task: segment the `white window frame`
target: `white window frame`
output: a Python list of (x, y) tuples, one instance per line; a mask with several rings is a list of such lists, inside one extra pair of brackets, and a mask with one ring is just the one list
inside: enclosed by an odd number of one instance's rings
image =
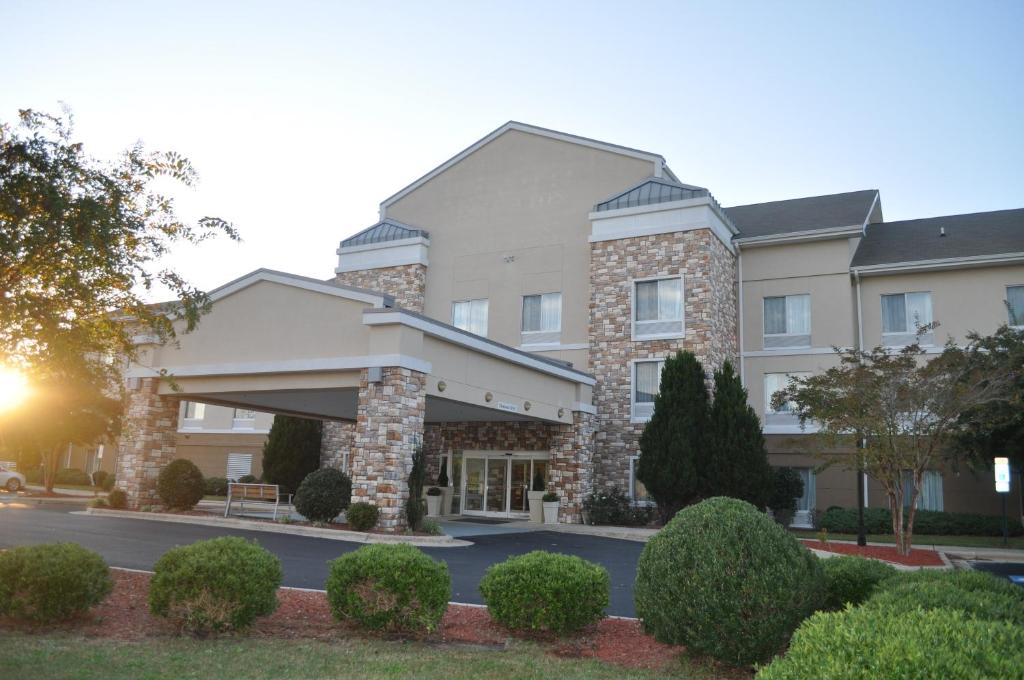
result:
[[(251, 409), (245, 409), (233, 408), (232, 429), (239, 430), (255, 430), (255, 425), (256, 411)], [(248, 411), (253, 414), (251, 418), (243, 418), (239, 417), (239, 410), (244, 411)]]
[[(182, 425), (183, 429), (202, 429), (205, 417), (205, 403), (197, 402), (189, 400), (184, 402), (182, 414)], [(192, 408), (192, 416), (188, 414)]]
[(775, 392), (769, 393), (767, 384), (769, 376), (782, 375), (787, 377), (787, 386), (790, 378), (804, 378), (812, 376), (814, 372), (808, 371), (766, 371), (763, 375), (764, 407), (764, 411), (765, 415), (794, 415), (792, 411), (786, 410), (778, 411), (771, 408), (771, 398)]
[[(1010, 327), (1019, 330), (1024, 328), (1024, 323), (1014, 325), (1012, 322), (1013, 320), (1011, 316), (1012, 308), (1009, 303), (1009, 290), (1012, 288), (1019, 288), (1024, 289), (1024, 284), (1013, 284), (1005, 286), (1006, 294), (1005, 298), (1007, 309), (1007, 322)], [(1020, 317), (1024, 321), (1024, 310), (1021, 310)]]
[[(631, 338), (635, 341), (666, 339), (679, 339), (685, 337), (686, 327), (686, 298), (684, 277), (682, 273), (673, 275), (665, 275), (630, 279), (630, 297), (631, 307), (630, 311), (631, 321)], [(671, 280), (679, 279), (680, 285), (680, 307), (679, 330), (666, 333), (644, 333), (637, 331), (637, 284), (654, 281)], [(663, 322), (677, 321), (674, 319), (667, 319)]]
[[(460, 329), (487, 338), (489, 322), (489, 298), (473, 298), (469, 299), (456, 300), (452, 302), (451, 320), (453, 326)], [(470, 328), (462, 328), (455, 323), (455, 311), (457, 305), (466, 304), (470, 304), (470, 311), (469, 318), (472, 319), (472, 303), (479, 302), (484, 303), (484, 315), (483, 332), (479, 332), (475, 331)]]
[[(537, 293), (525, 294), (521, 296), (520, 307), (521, 346), (525, 347), (557, 344), (561, 342), (561, 337), (563, 314), (563, 296), (561, 291), (551, 291), (546, 293)], [(558, 325), (557, 329), (539, 330), (525, 330), (525, 302), (526, 298), (540, 297), (542, 309), (545, 296), (558, 295)]]
[[(229, 452), (225, 462), (226, 468), (225, 476), (230, 481), (235, 481), (244, 476), (252, 474), (252, 464), (254, 457), (253, 453), (239, 452)], [(238, 475), (234, 479), (230, 475), (230, 469), (233, 456), (235, 460), (244, 460), (248, 462), (248, 472)]]
[[(811, 347), (812, 316), (811, 299), (811, 293), (797, 293), (784, 295), (767, 295), (762, 298), (762, 320), (763, 348), (767, 350), (790, 349), (802, 349)], [(782, 298), (787, 310), (785, 316), (788, 320), (788, 311), (789, 299), (798, 297), (808, 297), (807, 309), (808, 313), (808, 333), (790, 333), (787, 323), (787, 333), (777, 333), (771, 334), (764, 331), (767, 320), (766, 305), (768, 300)], [(806, 338), (806, 342), (795, 344), (786, 343), (786, 339), (799, 339)], [(770, 347), (770, 339), (777, 339), (781, 341)]]
[(629, 486), (628, 493), (630, 499), (634, 506), (639, 506), (646, 507), (654, 505), (654, 501), (649, 498), (646, 500), (638, 500), (636, 497), (635, 483), (636, 485), (636, 465), (640, 455), (634, 455), (629, 457), (629, 475), (628, 482)]
[[(886, 347), (902, 347), (912, 344), (917, 338), (917, 326), (913, 325), (911, 315), (906, 307), (908, 295), (925, 294), (929, 295), (929, 306), (932, 318), (921, 325), (926, 325), (934, 322), (934, 301), (931, 290), (916, 290), (879, 294), (879, 314), (882, 345)], [(902, 295), (904, 299), (905, 318), (907, 326), (906, 332), (888, 332), (884, 331), (885, 321), (885, 316), (881, 298), (898, 295)], [(929, 332), (920, 336), (920, 346), (925, 347), (934, 346), (934, 334)]]
[(630, 393), (630, 423), (644, 423), (649, 421), (653, 415), (654, 407), (654, 402), (650, 402), (650, 408), (648, 413), (647, 402), (643, 402), (642, 408), (638, 408), (639, 404), (636, 401), (636, 370), (637, 364), (644, 363), (659, 363), (662, 365), (659, 374), (659, 381), (658, 388), (660, 393), (660, 378), (663, 370), (666, 357), (648, 357), (650, 358), (633, 359), (630, 363), (630, 381), (629, 385)]

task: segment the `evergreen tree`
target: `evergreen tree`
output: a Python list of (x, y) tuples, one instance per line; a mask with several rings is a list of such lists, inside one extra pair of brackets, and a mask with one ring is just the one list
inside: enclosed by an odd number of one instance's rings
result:
[(661, 519), (666, 523), (681, 508), (700, 499), (702, 492), (700, 472), (704, 467), (704, 446), (703, 435), (708, 423), (708, 396), (703, 367), (691, 352), (677, 352), (676, 356), (667, 358), (662, 372), (659, 393), (655, 399), (654, 413), (640, 438), (640, 454), (637, 465), (636, 475), (656, 502)]
[(285, 493), (294, 493), (307, 475), (320, 467), (322, 428), (322, 422), (318, 420), (281, 415), (276, 415), (263, 450), (263, 478), (266, 482), (279, 485)]
[(763, 510), (767, 505), (773, 489), (773, 476), (768, 460), (760, 421), (748, 402), (747, 392), (728, 360), (714, 375), (714, 394), (706, 435), (706, 459), (702, 473), (705, 496), (727, 496), (744, 500)]

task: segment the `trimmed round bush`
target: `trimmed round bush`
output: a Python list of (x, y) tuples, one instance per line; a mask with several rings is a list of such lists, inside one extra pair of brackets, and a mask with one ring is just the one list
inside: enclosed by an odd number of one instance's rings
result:
[(867, 600), (874, 592), (879, 583), (898, 574), (897, 570), (889, 564), (875, 560), (854, 556), (842, 556), (823, 559), (821, 563), (825, 577), (826, 594), (824, 604), (824, 609), (835, 610), (841, 609), (848, 603), (857, 605)]
[(1009, 582), (982, 572), (970, 571), (954, 572), (924, 572), (927, 576), (912, 574), (896, 577), (886, 581), (877, 593), (866, 602), (865, 607), (896, 612), (943, 609), (960, 611), (973, 618), (994, 621), (1005, 621), (1024, 626), (1024, 589)]
[(369, 503), (361, 502), (350, 504), (346, 511), (346, 516), (347, 522), (352, 529), (359, 531), (367, 531), (375, 527), (377, 523), (379, 515), (379, 510), (377, 506)]
[(349, 506), (351, 498), (351, 481), (349, 477), (336, 468), (322, 468), (307, 475), (298, 488), (294, 500), (294, 504), (299, 513), (312, 522), (331, 522)]
[(607, 569), (578, 557), (541, 551), (534, 551), (489, 567), (480, 584), (480, 590), (493, 618), (510, 629), (531, 630), (549, 630), (562, 634), (575, 631), (600, 620), (609, 602), (610, 581)]
[(152, 614), (171, 619), (181, 630), (197, 635), (241, 629), (250, 625), (257, 617), (271, 614), (277, 607), (276, 591), (282, 581), (282, 570), (277, 557), (257, 544), (238, 537), (222, 537), (175, 548), (165, 553), (156, 563), (150, 588), (149, 605)]
[(127, 507), (127, 495), (125, 491), (116, 488), (109, 491), (107, 498), (107, 501), (110, 507), (114, 509), (123, 509)]
[(74, 468), (64, 468), (57, 471), (54, 476), (54, 480), (55, 484), (60, 484), (82, 486), (91, 486), (93, 481), (89, 475), (80, 469)]
[(1007, 623), (972, 619), (957, 611), (946, 610), (895, 612), (855, 607), (841, 612), (819, 613), (810, 618), (796, 631), (786, 654), (761, 670), (756, 676), (757, 680), (805, 680), (809, 678), (842, 678), (846, 680), (875, 680), (879, 678), (940, 678), (947, 680), (986, 678), (1018, 678), (1024, 665), (1024, 628)]
[(43, 623), (62, 621), (83, 613), (106, 598), (113, 586), (109, 569), (101, 556), (74, 543), (61, 543), (18, 547), (0, 552), (0, 614), (21, 620)]
[(768, 659), (784, 645), (795, 628), (822, 604), (824, 593), (824, 576), (818, 559), (776, 522), (747, 502), (718, 496), (681, 510), (643, 549), (638, 564), (634, 594), (637, 613), (646, 627), (660, 642), (682, 645), (732, 664), (747, 665)]
[(205, 492), (205, 485), (203, 475), (197, 466), (188, 459), (176, 459), (160, 470), (157, 482), (157, 493), (164, 504), (170, 508), (187, 510), (193, 508), (202, 498)]
[(389, 631), (420, 632), (434, 630), (439, 624), (447, 608), (450, 592), (450, 578), (447, 566), (444, 562), (435, 561), (418, 549), (408, 544), (376, 544), (362, 547), (329, 563), (330, 572), (326, 584), (327, 596), (333, 616), (339, 620), (351, 620), (368, 629)]
[(207, 477), (204, 481), (204, 495), (213, 496), (226, 496), (228, 492), (228, 479), (221, 477)]

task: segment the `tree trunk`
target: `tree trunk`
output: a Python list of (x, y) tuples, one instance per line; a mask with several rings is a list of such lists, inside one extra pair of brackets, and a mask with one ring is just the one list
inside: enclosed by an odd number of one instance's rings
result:
[(44, 488), (47, 493), (52, 493), (55, 481), (57, 462), (59, 459), (59, 447), (55, 447), (42, 453), (43, 475)]
[(903, 525), (903, 511), (902, 494), (890, 490), (888, 494), (890, 502), (891, 508), (893, 532), (895, 540), (897, 552), (902, 554), (903, 546), (903, 536), (904, 532)]

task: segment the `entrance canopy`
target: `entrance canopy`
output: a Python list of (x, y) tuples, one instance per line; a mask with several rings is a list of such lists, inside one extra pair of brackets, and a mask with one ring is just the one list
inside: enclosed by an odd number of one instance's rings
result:
[(212, 308), (193, 332), (179, 336), (178, 342), (160, 345), (141, 337), (139, 360), (128, 369), (129, 378), (155, 377), (164, 373), (172, 379), (160, 385), (160, 393), (208, 403), (333, 420), (355, 420), (360, 381), (374, 382), (381, 367), (402, 367), (427, 374), (426, 422), (505, 421), (529, 420), (572, 424), (574, 411), (595, 412), (591, 402), (594, 377), (567, 364), (511, 348), (416, 313), (395, 307), (391, 297), (372, 291), (261, 269), (211, 292)]

